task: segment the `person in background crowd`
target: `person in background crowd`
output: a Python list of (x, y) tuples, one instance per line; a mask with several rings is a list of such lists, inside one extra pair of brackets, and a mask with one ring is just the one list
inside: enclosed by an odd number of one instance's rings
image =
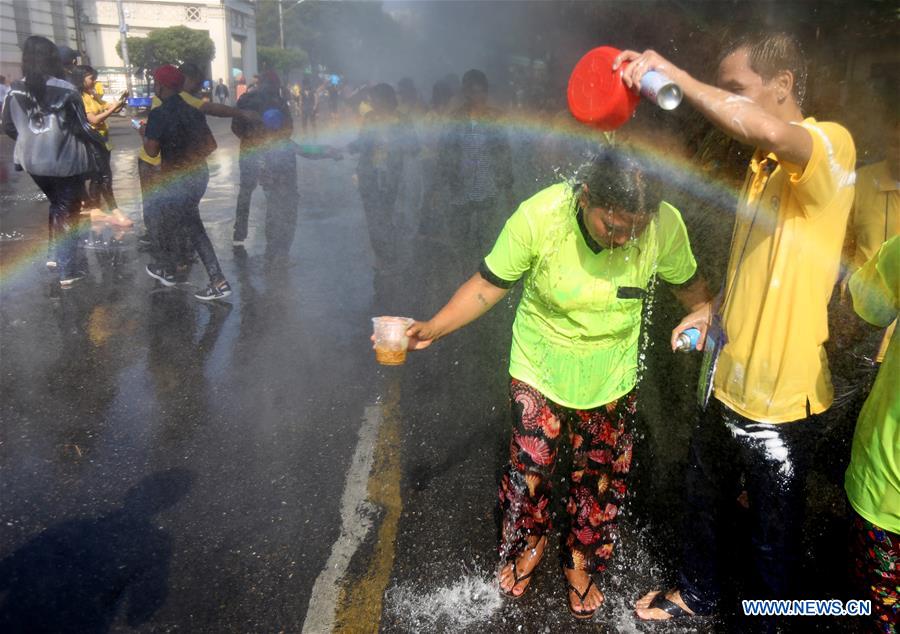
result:
[(261, 144), (261, 169), (259, 181), (266, 196), (265, 234), (266, 238), (266, 262), (269, 269), (287, 266), (290, 248), (293, 242), (296, 229), (299, 198), (297, 186), (297, 155), (313, 160), (331, 158), (337, 160), (341, 158), (340, 152), (330, 146), (310, 145), (298, 145), (292, 141), (293, 123), (286, 103), (280, 108), (270, 108), (262, 113), (262, 121), (265, 132)]
[[(854, 202), (850, 213), (844, 245), (844, 258), (848, 268), (847, 278), (873, 258), (882, 244), (900, 233), (900, 117), (892, 103), (884, 105), (883, 109), (888, 119), (885, 155), (882, 160), (857, 169)], [(876, 366), (882, 362), (896, 326), (893, 321), (881, 336), (878, 348), (864, 351), (865, 358), (875, 362)]]
[(2, 111), (3, 105), (9, 92), (9, 87), (6, 81), (6, 77), (0, 74), (0, 116), (2, 116)]
[[(871, 601), (873, 630), (885, 634), (896, 634), (900, 620), (900, 388), (900, 339), (895, 335), (890, 341), (872, 389), (860, 413), (853, 440), (850, 464), (845, 476), (845, 489), (854, 513), (851, 536), (851, 550), (858, 589)], [(872, 325), (881, 328), (896, 322), (900, 308), (900, 236), (895, 235), (882, 245), (868, 262), (853, 274), (849, 282), (854, 308), (859, 316)]]
[(301, 104), (302, 100), (300, 83), (294, 82), (290, 88), (290, 101), (292, 112), (297, 116), (301, 116)]
[(326, 88), (330, 118), (333, 121), (337, 120), (340, 106), (340, 94), (339, 79), (337, 75), (332, 75), (328, 83)]
[(371, 245), (375, 256), (375, 269), (379, 272), (389, 270), (398, 262), (400, 242), (405, 239), (397, 208), (397, 199), (403, 173), (405, 160), (419, 151), (418, 140), (410, 123), (397, 113), (397, 99), (394, 89), (389, 84), (381, 83), (371, 88), (370, 95), (372, 110), (365, 115), (357, 140), (348, 146), (349, 151), (360, 154), (357, 169), (358, 186), (366, 218)]
[(512, 161), (508, 137), (500, 124), (501, 112), (488, 105), (489, 86), (486, 75), (481, 70), (471, 69), (464, 74), (462, 82), (462, 105), (455, 111), (447, 130), (443, 133), (438, 152), (437, 176), (444, 180), (451, 193), (453, 244), (464, 253), (460, 260), (467, 261), (487, 250), (506, 218), (499, 208), (512, 209), (515, 203), (512, 192), (513, 182)]
[(318, 95), (311, 76), (305, 76), (302, 81), (301, 94), (300, 98), (301, 102), (301, 119), (303, 134), (307, 134), (308, 127), (311, 127), (314, 136), (316, 131), (316, 116), (318, 108)]
[(246, 81), (243, 76), (240, 76), (236, 83), (235, 90), (235, 99), (238, 100), (247, 92), (247, 88)]
[(149, 228), (154, 250), (154, 262), (147, 266), (147, 273), (165, 286), (175, 285), (175, 268), (178, 263), (177, 235), (183, 230), (205, 266), (210, 282), (206, 289), (195, 294), (196, 298), (204, 301), (223, 299), (231, 295), (231, 287), (223, 275), (213, 247), (200, 218), (199, 205), (210, 179), (206, 157), (216, 149), (216, 143), (201, 111), (187, 104), (180, 95), (185, 79), (180, 70), (170, 65), (165, 65), (154, 70), (155, 92), (162, 102), (159, 107), (150, 111), (146, 126), (141, 128), (144, 149), (150, 157), (161, 155), (161, 178), (166, 181), (161, 193), (159, 217), (152, 220)]
[[(187, 104), (196, 108), (206, 115), (227, 118), (259, 118), (253, 113), (220, 103), (211, 103), (200, 98), (195, 94), (203, 83), (203, 73), (195, 63), (185, 62), (179, 69), (185, 77), (180, 96)], [(155, 213), (154, 206), (158, 193), (158, 181), (161, 160), (159, 156), (149, 157), (141, 146), (138, 159), (138, 171), (142, 194), (144, 222), (146, 228), (148, 215)], [(180, 281), (186, 277), (188, 262), (191, 258), (188, 240), (181, 243), (180, 250), (182, 257), (176, 267), (175, 278)], [(140, 243), (147, 247), (151, 246), (149, 232), (139, 238)], [(155, 95), (152, 101), (151, 110), (160, 106), (162, 101)]]
[[(749, 545), (761, 588), (755, 599), (791, 599), (803, 595), (799, 577), (806, 496), (806, 479), (823, 425), (819, 416), (832, 405), (833, 391), (824, 344), (828, 337), (827, 305), (838, 276), (844, 231), (854, 192), (855, 145), (848, 131), (838, 124), (805, 117), (801, 109), (806, 87), (806, 58), (797, 40), (785, 33), (759, 32), (738, 36), (721, 52), (715, 86), (704, 84), (653, 51), (623, 51), (614, 62), (614, 71), (624, 63), (623, 82), (636, 93), (646, 71), (661, 71), (681, 87), (686, 101), (728, 135), (755, 148), (739, 203), (724, 290), (714, 309), (711, 301), (684, 319), (672, 333), (673, 349), (678, 335), (690, 327), (701, 330), (701, 345), (713, 339), (720, 354), (712, 376), (712, 395), (693, 433), (685, 489), (687, 494), (681, 568), (675, 589), (649, 592), (636, 602), (637, 615), (644, 620), (664, 620), (713, 613), (719, 600), (718, 549), (738, 547), (721, 526), (722, 515), (741, 484), (748, 493), (752, 541)], [(752, 627), (771, 632), (776, 628), (775, 618), (755, 617)]]
[(227, 104), (229, 96), (229, 88), (225, 85), (224, 80), (220, 77), (214, 91), (214, 96), (217, 102), (221, 104)]
[(85, 180), (91, 171), (90, 146), (101, 146), (104, 142), (88, 123), (80, 91), (64, 79), (65, 71), (57, 47), (48, 39), (32, 35), (23, 42), (22, 69), (24, 79), (14, 82), (3, 106), (2, 126), (5, 133), (15, 141), (13, 160), (17, 167), (26, 171), (49, 200), (51, 257), (47, 264), (58, 270), (60, 287), (68, 288), (86, 274), (80, 267), (78, 248), (84, 234), (79, 221)]
[(267, 71), (261, 79), (259, 88), (242, 96), (235, 107), (246, 114), (243, 118), (232, 119), (231, 131), (240, 139), (239, 163), (240, 171), (239, 191), (237, 199), (233, 232), (233, 243), (239, 247), (247, 238), (252, 194), (259, 182), (261, 163), (261, 146), (268, 135), (261, 119), (263, 113), (272, 109), (282, 111), (289, 108), (282, 94), (280, 78), (274, 71)]
[[(58, 50), (64, 70), (65, 75), (64, 79), (72, 84), (72, 74), (78, 64), (79, 52), (66, 45), (58, 45)], [(74, 84), (78, 89), (80, 89), (80, 85)]]
[[(113, 190), (113, 178), (111, 164), (111, 146), (107, 121), (109, 117), (121, 111), (124, 106), (127, 94), (123, 93), (117, 101), (108, 105), (98, 99), (94, 93), (94, 88), (97, 75), (96, 70), (89, 66), (83, 65), (76, 67), (72, 74), (77, 86), (81, 88), (84, 107), (90, 124), (104, 140), (104, 144), (95, 154), (96, 168), (91, 177), (89, 188), (90, 212), (92, 221), (103, 220), (121, 226), (132, 226), (133, 222), (119, 208)], [(101, 207), (105, 202), (107, 209), (105, 214)]]
[[(408, 331), (410, 351), (424, 348), (489, 312), (521, 278), (525, 284), (513, 327), (509, 387), (513, 424), (509, 463), (502, 478), (499, 497), (503, 514), (499, 587), (504, 595), (519, 599), (529, 587), (550, 535), (554, 491), (568, 478), (566, 511), (560, 536), (560, 556), (566, 582), (568, 610), (578, 619), (590, 619), (605, 599), (591, 575), (607, 570), (618, 538), (617, 519), (627, 492), (637, 403), (636, 389), (640, 330), (646, 292), (656, 275), (669, 285), (686, 310), (694, 310), (711, 296), (699, 274), (680, 212), (662, 199), (646, 168), (623, 149), (598, 156), (582, 174), (579, 184), (556, 183), (522, 203), (508, 221), (479, 269), (428, 322), (415, 321)], [(556, 469), (562, 455), (572, 455), (561, 479)]]

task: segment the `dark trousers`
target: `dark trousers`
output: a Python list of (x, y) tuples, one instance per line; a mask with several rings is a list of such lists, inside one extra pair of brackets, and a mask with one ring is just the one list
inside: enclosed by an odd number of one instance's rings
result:
[(375, 255), (375, 266), (377, 270), (390, 268), (398, 262), (401, 239), (396, 207), (397, 190), (382, 191), (374, 187), (360, 187), (360, 191), (371, 244)]
[(266, 247), (266, 257), (270, 262), (287, 259), (295, 235), (298, 213), (299, 195), (298, 197), (296, 182), (291, 182), (288, 178), (288, 182), (269, 185), (263, 185), (266, 197), (266, 216), (265, 225)]
[(138, 158), (138, 173), (142, 196), (143, 219), (146, 227), (147, 223), (148, 211), (153, 214), (154, 205), (159, 206), (158, 200), (160, 195), (159, 189), (160, 179), (160, 165), (152, 165)]
[[(711, 399), (706, 411), (701, 413), (692, 438), (685, 486), (686, 500), (682, 566), (679, 576), (678, 587), (687, 606), (697, 613), (708, 614), (714, 610), (720, 595), (718, 564), (720, 549), (747, 547), (729, 542), (731, 532), (721, 525), (729, 505), (733, 506), (743, 486), (748, 495), (752, 559), (759, 586), (758, 595), (745, 598), (800, 598), (797, 578), (800, 559), (802, 555), (801, 536), (804, 516), (806, 477), (811, 464), (821, 425), (820, 419), (816, 416), (781, 424), (759, 423), (740, 416), (715, 399)], [(772, 630), (774, 623), (758, 619), (760, 630)]]
[(54, 255), (60, 274), (64, 277), (76, 272), (78, 266), (77, 249), (84, 232), (80, 222), (80, 215), (85, 175), (61, 177), (32, 175), (33, 180), (49, 200), (49, 237), (51, 241), (51, 251)]
[(247, 237), (250, 207), (252, 193), (259, 183), (260, 155), (256, 148), (242, 148), (239, 155), (240, 178), (235, 217), (234, 232), (233, 236), (235, 240), (242, 240)]
[(96, 171), (91, 174), (88, 192), (90, 204), (100, 209), (104, 200), (108, 210), (119, 208), (113, 192), (112, 184), (113, 180), (111, 166), (111, 152), (104, 147), (92, 146), (92, 150), (94, 154), (97, 167)]
[(482, 201), (472, 201), (465, 204), (455, 204), (451, 206), (448, 220), (450, 241), (457, 253), (459, 258), (465, 265), (465, 269), (471, 271), (477, 269), (482, 259), (488, 254), (502, 229), (505, 218), (500, 218), (497, 211), (498, 206), (494, 198)]
[(153, 219), (148, 227), (153, 255), (158, 265), (170, 272), (174, 272), (176, 265), (184, 263), (189, 254), (184, 253), (184, 244), (188, 244), (200, 257), (212, 282), (216, 283), (224, 279), (216, 254), (200, 217), (199, 204), (206, 190), (209, 178), (208, 172), (203, 170), (198, 173), (183, 175), (168, 185), (161, 201), (158, 217)]

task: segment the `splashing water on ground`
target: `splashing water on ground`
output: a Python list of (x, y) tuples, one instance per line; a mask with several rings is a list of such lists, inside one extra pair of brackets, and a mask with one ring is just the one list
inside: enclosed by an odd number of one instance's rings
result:
[(407, 631), (458, 631), (479, 623), (488, 623), (504, 604), (498, 591), (494, 572), (476, 571), (464, 574), (452, 583), (429, 590), (418, 584), (407, 583), (389, 590), (387, 596), (387, 609)]

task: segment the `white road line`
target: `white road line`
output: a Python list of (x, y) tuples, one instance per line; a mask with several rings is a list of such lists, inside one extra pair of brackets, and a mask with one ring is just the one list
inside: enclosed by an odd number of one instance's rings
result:
[(341, 502), (341, 532), (332, 549), (324, 568), (317, 578), (313, 588), (301, 634), (328, 634), (333, 631), (339, 590), (339, 583), (347, 571), (351, 558), (362, 543), (372, 526), (373, 508), (368, 499), (368, 482), (373, 463), (374, 446), (382, 419), (382, 406), (376, 405), (366, 407), (357, 445), (347, 476)]

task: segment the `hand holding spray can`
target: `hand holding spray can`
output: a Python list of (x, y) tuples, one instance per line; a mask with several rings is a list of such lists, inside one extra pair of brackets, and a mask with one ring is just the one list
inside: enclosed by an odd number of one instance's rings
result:
[(640, 83), (640, 92), (642, 96), (657, 105), (664, 110), (673, 110), (681, 103), (683, 96), (681, 88), (665, 75), (657, 71), (651, 71), (646, 72), (642, 77)]
[(680, 333), (677, 338), (676, 341), (675, 351), (684, 352), (690, 352), (695, 350), (699, 341), (700, 335), (700, 331), (696, 328), (689, 328)]

